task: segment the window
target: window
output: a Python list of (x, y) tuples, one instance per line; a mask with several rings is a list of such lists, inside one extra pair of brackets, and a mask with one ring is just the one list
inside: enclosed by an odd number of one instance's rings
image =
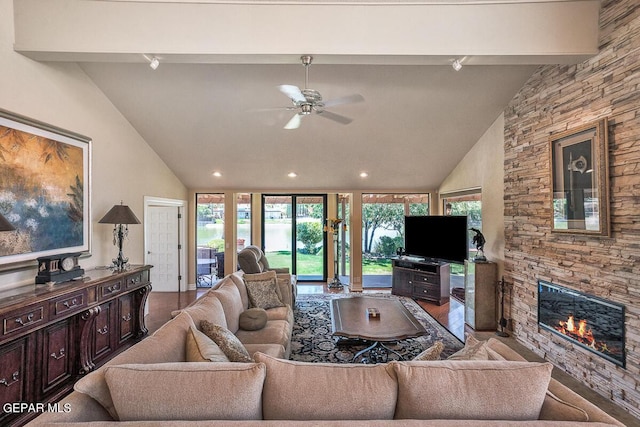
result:
[[(482, 207), (481, 194), (480, 189), (462, 193), (452, 193), (443, 197), (443, 210), (445, 215), (467, 215), (467, 225), (469, 229), (474, 228), (478, 230), (482, 231)], [(473, 259), (477, 252), (475, 245), (472, 243), (475, 233), (468, 229), (469, 259)], [(463, 274), (463, 267), (452, 267), (452, 274)]]
[(362, 263), (363, 287), (390, 287), (392, 270), (391, 257), (395, 256), (398, 248), (404, 246), (404, 217), (410, 215), (429, 215), (429, 194), (362, 194)]
[(198, 193), (196, 197), (196, 287), (211, 287), (218, 277), (224, 277), (224, 253), (225, 249), (224, 228), (224, 203), (225, 199), (224, 194), (206, 193)]
[(252, 234), (251, 223), (252, 214), (251, 209), (252, 195), (249, 193), (238, 193), (236, 198), (237, 222), (237, 250), (239, 251), (244, 247), (252, 244), (251, 236)]

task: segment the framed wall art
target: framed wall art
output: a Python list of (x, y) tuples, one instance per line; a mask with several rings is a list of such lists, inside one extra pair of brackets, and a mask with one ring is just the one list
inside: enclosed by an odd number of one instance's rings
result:
[(0, 232), (0, 268), (9, 269), (32, 264), (37, 257), (72, 252), (90, 252), (91, 227), (90, 206), (90, 186), (91, 142), (89, 138), (0, 109), (0, 212), (15, 230)]
[(552, 232), (606, 236), (610, 236), (609, 199), (609, 180), (607, 120), (603, 119), (596, 122), (550, 136), (551, 181), (552, 185), (551, 199), (552, 211)]

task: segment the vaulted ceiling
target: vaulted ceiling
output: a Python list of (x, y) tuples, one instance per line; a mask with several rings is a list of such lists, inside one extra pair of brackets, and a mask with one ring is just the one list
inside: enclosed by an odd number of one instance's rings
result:
[[(496, 119), (539, 64), (581, 62), (597, 50), (597, 24), (599, 5), (598, 1), (504, 2), (436, 1), (426, 2), (347, 2), (338, 5), (324, 2), (111, 1), (20, 0), (16, 2), (16, 50), (39, 61), (77, 61), (86, 73), (189, 189), (280, 190), (428, 190), (436, 188)], [(332, 107), (328, 110), (354, 120), (346, 125), (316, 114), (304, 117), (298, 130), (282, 129), (295, 112), (285, 109), (293, 104), (276, 86), (287, 83), (303, 88), (305, 71), (299, 60), (302, 53), (315, 55), (309, 71), (309, 87), (318, 90), (326, 100), (360, 93), (365, 102)], [(161, 61), (156, 71), (149, 68), (149, 59), (155, 56)], [(451, 66), (454, 59), (462, 59), (463, 68), (457, 72)]]

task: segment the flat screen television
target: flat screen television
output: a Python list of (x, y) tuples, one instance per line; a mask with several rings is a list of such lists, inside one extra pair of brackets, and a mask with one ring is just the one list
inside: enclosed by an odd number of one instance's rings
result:
[(468, 257), (468, 232), (466, 216), (405, 216), (405, 253), (411, 256), (436, 259), (456, 263), (463, 263)]

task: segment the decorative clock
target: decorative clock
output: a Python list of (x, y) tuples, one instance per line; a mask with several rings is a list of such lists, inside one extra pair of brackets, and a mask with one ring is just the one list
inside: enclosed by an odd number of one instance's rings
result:
[(64, 282), (75, 279), (84, 275), (84, 269), (81, 268), (78, 261), (80, 253), (64, 253), (66, 254), (51, 255), (37, 258), (38, 264), (38, 273), (36, 277), (36, 284), (41, 284), (53, 282)]

